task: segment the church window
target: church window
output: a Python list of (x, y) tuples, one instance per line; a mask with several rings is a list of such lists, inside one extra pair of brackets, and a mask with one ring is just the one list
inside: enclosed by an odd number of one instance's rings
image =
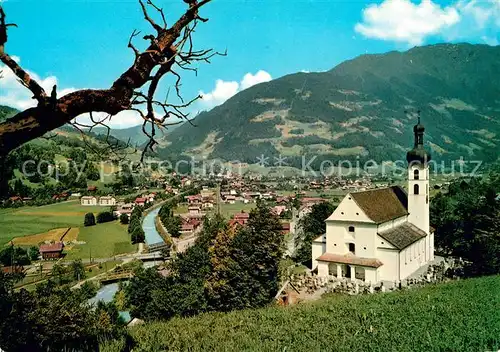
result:
[(414, 171), (414, 178), (415, 180), (419, 180), (419, 171), (420, 170), (416, 169)]
[(415, 185), (414, 186), (414, 194), (417, 195), (419, 194), (419, 185), (417, 184)]
[(349, 226), (348, 231), (351, 232), (355, 232), (355, 230), (354, 226)]
[(364, 247), (364, 251), (365, 250), (368, 248)]
[(356, 214), (357, 215), (359, 215), (358, 211)]
[(344, 212), (341, 212), (341, 215), (344, 215)]

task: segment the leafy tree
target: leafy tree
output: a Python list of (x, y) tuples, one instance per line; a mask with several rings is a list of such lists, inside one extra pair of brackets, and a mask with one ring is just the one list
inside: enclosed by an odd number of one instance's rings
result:
[(173, 237), (176, 238), (180, 237), (181, 233), (180, 231), (181, 229), (182, 220), (180, 216), (174, 216), (166, 219), (166, 222), (164, 222), (164, 225), (169, 234)]
[(121, 214), (119, 218), (121, 224), (129, 224), (129, 216), (126, 214)]
[(93, 213), (89, 213), (85, 214), (84, 222), (84, 226), (86, 227), (90, 226), (94, 226), (96, 223), (95, 217)]
[(38, 247), (34, 246), (33, 246), (29, 248), (27, 253), (29, 258), (31, 261), (35, 261), (39, 259), (40, 253)]
[(115, 217), (113, 213), (109, 211), (99, 212), (96, 218), (96, 222), (98, 223), (102, 223), (114, 221), (115, 219)]
[(143, 243), (145, 242), (145, 234), (142, 228), (140, 227), (135, 227), (131, 235), (131, 238), (132, 244)]
[(6, 247), (0, 251), (0, 263), (5, 266), (18, 265), (30, 265), (31, 261), (27, 251), (20, 247), (16, 247), (12, 245)]
[(68, 282), (69, 280), (67, 276), (68, 273), (67, 268), (62, 265), (58, 263), (56, 263), (52, 268), (51, 273), (51, 277), (53, 280), (53, 282), (58, 283), (56, 284), (61, 285)]
[(93, 162), (88, 161), (86, 165), (85, 172), (85, 178), (88, 180), (97, 181), (100, 179), (100, 175), (99, 171)]
[(312, 206), (311, 212), (303, 217), (299, 222), (299, 230), (296, 236), (295, 241), (296, 252), (294, 256), (296, 261), (302, 263), (311, 261), (312, 241), (326, 231), (326, 225), (325, 220), (332, 214), (335, 209), (334, 205), (327, 202), (323, 202)]
[(267, 206), (261, 205), (250, 212), (250, 217), (246, 227), (242, 228), (235, 237), (233, 241), (233, 256), (237, 265), (233, 271), (235, 277), (234, 288), (239, 294), (239, 299), (234, 299), (232, 309), (242, 309), (248, 307), (261, 307), (271, 302), (279, 288), (279, 265), (284, 249), (284, 242), (279, 219), (270, 210)]
[(72, 274), (73, 279), (80, 281), (86, 277), (85, 269), (81, 259), (80, 259), (73, 261), (70, 266), (70, 270)]
[(7, 351), (33, 351), (66, 350), (93, 351), (98, 350), (99, 342), (107, 338), (117, 338), (124, 335), (123, 330), (119, 324), (114, 324), (114, 329), (110, 330), (100, 324), (99, 317), (103, 309), (92, 310), (86, 302), (87, 298), (78, 289), (74, 290), (59, 287), (50, 280), (37, 285), (36, 291), (30, 292), (23, 289), (16, 292), (13, 287), (14, 283), (18, 278), (0, 272), (0, 335), (1, 347)]
[(500, 219), (499, 203), (496, 199), (496, 189), (500, 189), (500, 175), (493, 173), (482, 179), (473, 178), (469, 180), (460, 180), (450, 184), (447, 194), (439, 193), (432, 199), (430, 207), (431, 223), (435, 228), (435, 242), (436, 250), (445, 254), (460, 257), (471, 263), (466, 265), (465, 272), (467, 276), (491, 275), (500, 273)]

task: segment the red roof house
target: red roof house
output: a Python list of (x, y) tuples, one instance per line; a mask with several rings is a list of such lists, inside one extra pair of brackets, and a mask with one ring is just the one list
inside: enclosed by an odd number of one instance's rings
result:
[(54, 259), (61, 258), (64, 245), (62, 242), (55, 242), (57, 243), (49, 244), (42, 244), (39, 249), (43, 259)]

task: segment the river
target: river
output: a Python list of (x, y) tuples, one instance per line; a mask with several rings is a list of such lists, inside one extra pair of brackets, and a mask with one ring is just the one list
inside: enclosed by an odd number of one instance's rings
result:
[(144, 219), (142, 224), (145, 235), (145, 241), (147, 245), (150, 245), (165, 242), (156, 229), (155, 223), (155, 219), (158, 214), (160, 210), (161, 206), (154, 209), (146, 215)]

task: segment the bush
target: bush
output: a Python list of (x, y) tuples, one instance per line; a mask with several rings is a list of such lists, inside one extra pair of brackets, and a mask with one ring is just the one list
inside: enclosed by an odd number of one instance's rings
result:
[(115, 220), (115, 217), (113, 213), (108, 211), (104, 211), (106, 212), (100, 212), (97, 216), (97, 223), (103, 223), (110, 222)]
[(86, 227), (90, 226), (94, 226), (96, 223), (95, 217), (93, 213), (89, 213), (85, 214), (84, 222), (84, 226)]
[(121, 224), (129, 224), (129, 216), (126, 214), (121, 214), (119, 218)]

